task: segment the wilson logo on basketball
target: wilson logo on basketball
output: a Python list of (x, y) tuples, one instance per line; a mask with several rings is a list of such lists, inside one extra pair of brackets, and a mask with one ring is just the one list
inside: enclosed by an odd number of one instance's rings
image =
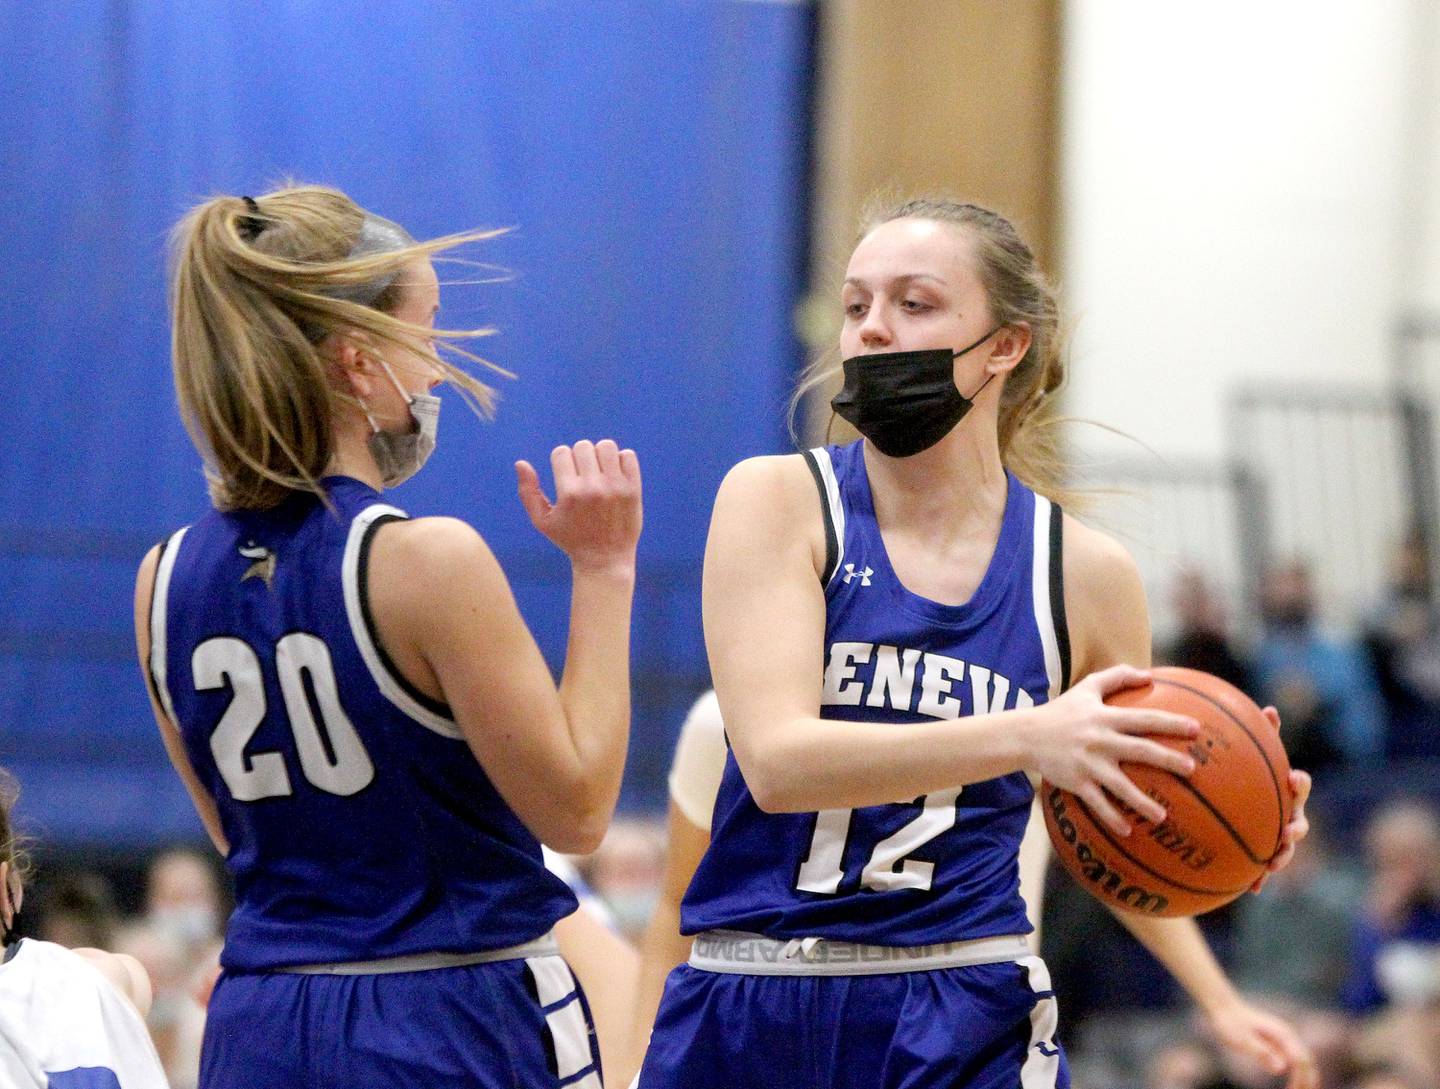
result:
[(1231, 901), (1253, 885), (1280, 848), (1294, 800), (1288, 785), (1289, 765), (1275, 725), (1246, 695), (1213, 675), (1174, 667), (1152, 669), (1149, 683), (1109, 693), (1105, 702), (1113, 707), (1158, 709), (1191, 717), (1201, 725), (1194, 739), (1154, 737), (1155, 742), (1190, 754), (1195, 763), (1192, 773), (1181, 776), (1146, 763), (1125, 763), (1121, 768), (1136, 786), (1164, 808), (1165, 816), (1155, 823), (1122, 806), (1129, 836), (1099, 819), (1083, 799), (1047, 782), (1042, 791), (1047, 828), (1062, 865), (1089, 891), (1112, 906), (1158, 915), (1194, 915)]
[(1124, 878), (1109, 867), (1087, 842), (1081, 839), (1074, 823), (1067, 814), (1064, 791), (1052, 786), (1047, 795), (1050, 815), (1063, 841), (1073, 849), (1073, 856), (1076, 866), (1068, 867), (1096, 886), (1095, 891), (1136, 913), (1165, 915), (1170, 903), (1165, 896), (1126, 882)]

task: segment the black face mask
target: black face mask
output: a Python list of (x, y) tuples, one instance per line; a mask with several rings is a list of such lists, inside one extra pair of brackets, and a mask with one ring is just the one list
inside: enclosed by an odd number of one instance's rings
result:
[(843, 361), (844, 385), (831, 402), (833, 410), (849, 423), (885, 455), (898, 458), (916, 455), (941, 441), (973, 407), (973, 399), (994, 376), (990, 374), (971, 398), (961, 394), (954, 382), (953, 360), (979, 346), (1002, 327), (998, 326), (967, 347), (956, 352), (945, 348), (854, 356)]

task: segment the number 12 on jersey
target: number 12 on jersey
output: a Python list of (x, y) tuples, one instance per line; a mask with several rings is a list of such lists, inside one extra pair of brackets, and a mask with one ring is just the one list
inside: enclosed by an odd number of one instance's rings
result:
[[(920, 812), (898, 830), (875, 845), (860, 875), (860, 886), (874, 891), (892, 891), (902, 889), (929, 890), (932, 886), (934, 863), (906, 857), (956, 824), (960, 787), (921, 796)], [(843, 863), (852, 825), (853, 809), (831, 809), (818, 812), (808, 855), (800, 867), (796, 886), (799, 891), (835, 895), (845, 875)]]

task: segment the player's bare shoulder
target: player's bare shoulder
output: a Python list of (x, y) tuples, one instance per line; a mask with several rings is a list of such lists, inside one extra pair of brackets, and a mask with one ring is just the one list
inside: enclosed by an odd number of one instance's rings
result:
[(487, 617), (490, 611), (478, 604), (509, 600), (510, 590), (500, 565), (480, 533), (463, 520), (449, 517), (427, 517), (415, 519), (397, 519), (376, 528), (368, 559), (367, 595), (370, 608), (380, 631), (401, 658), (407, 657), (403, 647), (425, 647), (447, 621), (460, 622), (477, 609)]
[(1066, 512), (1063, 519), (1064, 567), (1067, 590), (1073, 586), (1091, 589), (1105, 587), (1117, 580), (1139, 582), (1139, 573), (1135, 562), (1126, 548), (1112, 536), (1086, 524)]
[(804, 454), (754, 456), (739, 462), (726, 475), (717, 494), (711, 530), (713, 539), (722, 528), (742, 532), (757, 542), (771, 546), (797, 545), (808, 548), (817, 572), (823, 564), (825, 553), (825, 532), (821, 506), (815, 479)]
[(793, 454), (757, 456), (742, 460), (730, 469), (721, 485), (721, 494), (739, 494), (770, 498), (781, 504), (786, 500), (814, 492), (814, 485), (804, 454)]
[(462, 519), (442, 516), (432, 516), (410, 519), (397, 519), (379, 526), (375, 535), (376, 558), (385, 557), (382, 562), (393, 560), (405, 563), (410, 570), (424, 571), (453, 569), (454, 565), (491, 555), (488, 546), (478, 531)]

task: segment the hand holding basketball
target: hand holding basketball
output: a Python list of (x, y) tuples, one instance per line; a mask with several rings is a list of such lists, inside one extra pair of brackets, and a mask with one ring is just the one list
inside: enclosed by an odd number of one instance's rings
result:
[[(1081, 884), (1108, 905), (1154, 916), (1193, 915), (1216, 908), (1255, 886), (1266, 873), (1285, 864), (1308, 827), (1303, 814), (1293, 815), (1308, 793), (1308, 776), (1293, 777), (1272, 713), (1266, 714), (1237, 689), (1215, 676), (1194, 670), (1166, 667), (1151, 671), (1149, 684), (1118, 689), (1108, 696), (1110, 704), (1161, 709), (1190, 716), (1200, 723), (1199, 734), (1183, 741), (1164, 737), (1161, 744), (1182, 746), (1195, 763), (1193, 773), (1181, 778), (1162, 765), (1126, 767), (1126, 772), (1155, 805), (1131, 810), (1141, 833), (1126, 841), (1110, 833), (1104, 812), (1095, 810), (1088, 797), (1051, 783), (1042, 784), (1042, 809), (1060, 861)], [(1165, 814), (1157, 823), (1151, 815), (1157, 807)]]
[(577, 567), (604, 569), (620, 565), (633, 567), (635, 550), (642, 524), (641, 471), (634, 450), (620, 450), (613, 440), (605, 439), (596, 444), (584, 439), (571, 446), (558, 446), (550, 454), (557, 498), (552, 503), (544, 493), (537, 472), (527, 460), (515, 462), (519, 498), (536, 528), (570, 557)]
[(1033, 736), (1033, 766), (1045, 781), (1064, 788), (1083, 800), (1095, 816), (1119, 836), (1129, 836), (1132, 827), (1122, 808), (1156, 823), (1166, 817), (1164, 807), (1143, 792), (1121, 768), (1121, 763), (1150, 765), (1178, 775), (1188, 775), (1194, 768), (1194, 760), (1184, 752), (1142, 735), (1183, 740), (1196, 737), (1200, 727), (1193, 718), (1158, 708), (1130, 708), (1113, 706), (1105, 701), (1112, 694), (1149, 683), (1148, 673), (1122, 664), (1091, 675), (1046, 707), (1052, 712), (1044, 727)]
[[(1291, 818), (1283, 832), (1280, 851), (1267, 867), (1266, 873), (1256, 880), (1250, 891), (1259, 893), (1270, 875), (1283, 869), (1291, 862), (1299, 843), (1308, 835), (1310, 826), (1305, 811), (1305, 806), (1312, 788), (1312, 777), (1302, 770), (1292, 769), (1289, 774), (1289, 786), (1293, 796), (1293, 810)], [(1275, 707), (1267, 706), (1262, 713), (1279, 734), (1281, 726), (1280, 717)]]

